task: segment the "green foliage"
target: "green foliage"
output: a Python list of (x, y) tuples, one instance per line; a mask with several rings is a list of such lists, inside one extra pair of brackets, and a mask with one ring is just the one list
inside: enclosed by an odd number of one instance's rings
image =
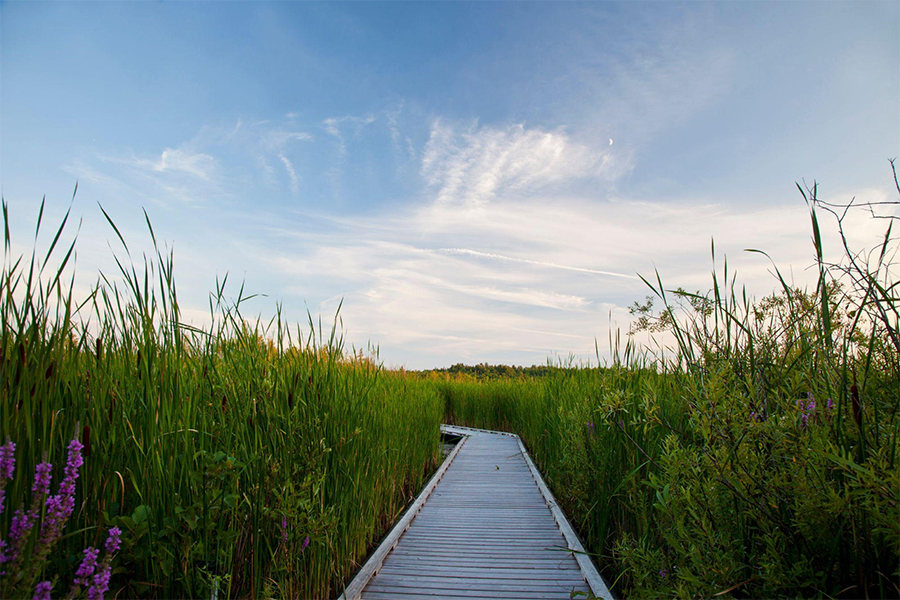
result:
[[(121, 597), (219, 597), (268, 595), (311, 598), (332, 596), (398, 515), (439, 461), (440, 398), (423, 383), (387, 373), (368, 359), (345, 355), (340, 337), (310, 323), (305, 335), (276, 318), (268, 323), (246, 321), (240, 311), (248, 299), (240, 288), (234, 301), (226, 301), (224, 280), (210, 298), (211, 327), (202, 331), (182, 323), (173, 276), (172, 255), (156, 251), (139, 271), (128, 258), (118, 258), (121, 280), (103, 278), (80, 305), (73, 300), (73, 281), (64, 279), (66, 259), (50, 273), (51, 251), (29, 261), (11, 255), (8, 236), (0, 282), (0, 437), (17, 440), (22, 458), (16, 473), (28, 474), (43, 457), (54, 462), (64, 456), (65, 445), (75, 433), (85, 444), (86, 465), (78, 484), (77, 507), (69, 528), (77, 532), (60, 541), (52, 569), (68, 580), (83, 547), (100, 543), (101, 532), (118, 525), (125, 533), (111, 587)], [(23, 474), (6, 486), (7, 497), (21, 497), (30, 483)], [(8, 531), (10, 511), (0, 516)], [(61, 226), (51, 246), (63, 239)]]
[[(668, 334), (676, 344), (670, 360), (652, 360), (629, 343), (608, 368), (562, 370), (542, 379), (448, 380), (432, 382), (444, 398), (446, 419), (461, 425), (509, 430), (520, 434), (543, 474), (605, 574), (623, 593), (640, 597), (779, 596), (883, 597), (900, 595), (900, 466), (896, 460), (900, 430), (900, 368), (896, 336), (897, 301), (890, 261), (878, 259), (864, 275), (824, 261), (812, 189), (810, 198), (819, 281), (811, 292), (790, 286), (776, 269), (781, 291), (756, 302), (748, 298), (727, 266), (714, 272), (711, 290), (705, 294), (665, 289), (659, 276), (648, 284), (655, 296), (633, 306), (637, 329)], [(889, 227), (883, 247), (875, 248), (877, 257), (894, 256)]]

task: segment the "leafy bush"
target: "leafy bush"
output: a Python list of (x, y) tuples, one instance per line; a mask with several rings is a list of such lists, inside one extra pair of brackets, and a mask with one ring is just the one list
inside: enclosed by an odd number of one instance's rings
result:
[[(897, 461), (900, 397), (897, 331), (898, 309), (892, 259), (897, 250), (889, 219), (884, 241), (863, 252), (851, 251), (845, 240), (845, 259), (830, 263), (824, 259), (817, 213), (823, 208), (814, 188), (802, 191), (810, 207), (819, 279), (813, 291), (795, 289), (776, 272), (781, 290), (756, 302), (740, 290), (726, 263), (707, 294), (665, 289), (659, 276), (648, 284), (655, 296), (633, 308), (638, 328), (669, 334), (676, 344), (667, 361), (640, 350), (629, 340), (608, 368), (569, 369), (542, 380), (446, 381), (433, 383), (444, 397), (446, 418), (460, 424), (518, 432), (609, 580), (630, 596), (900, 596), (900, 468)], [(662, 311), (654, 311), (653, 300), (662, 301)], [(840, 220), (845, 214), (827, 205)]]

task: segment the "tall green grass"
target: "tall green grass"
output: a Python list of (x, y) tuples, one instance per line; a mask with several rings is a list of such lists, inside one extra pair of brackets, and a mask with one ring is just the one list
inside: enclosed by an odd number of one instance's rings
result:
[[(39, 252), (40, 216), (31, 257), (12, 256), (6, 204), (2, 204), (6, 244), (0, 282), (0, 437), (17, 442), (17, 477), (6, 488), (7, 506), (24, 497), (35, 465), (45, 458), (59, 464), (67, 442), (77, 436), (85, 445), (85, 464), (78, 485), (78, 505), (51, 567), (69, 581), (82, 547), (97, 544), (106, 527), (117, 525), (125, 532), (111, 588), (121, 597), (262, 597), (323, 598), (332, 596), (417, 491), (440, 457), (439, 430), (443, 407), (436, 392), (423, 383), (385, 372), (371, 360), (346, 352), (335, 327), (323, 331), (321, 323), (292, 328), (277, 315), (270, 323), (246, 319), (241, 311), (248, 300), (241, 287), (229, 302), (224, 279), (210, 297), (211, 327), (199, 329), (182, 324), (175, 284), (172, 254), (160, 251), (150, 228), (154, 252), (135, 267), (125, 241), (109, 220), (121, 243), (118, 276), (103, 277), (86, 298), (74, 299), (70, 262), (75, 245), (61, 246), (68, 215), (43, 251)], [(10, 510), (0, 516), (0, 531), (9, 531)]]
[(900, 432), (900, 368), (896, 340), (898, 304), (889, 225), (883, 242), (866, 255), (873, 259), (847, 277), (849, 261), (825, 262), (813, 188), (809, 196), (819, 279), (813, 290), (795, 289), (776, 271), (777, 292), (758, 301), (749, 298), (726, 263), (714, 270), (710, 292), (703, 294), (666, 289), (659, 276), (646, 282), (663, 308), (657, 315), (650, 304), (643, 306), (643, 327), (668, 332), (675, 345), (669, 358), (655, 357), (629, 342), (614, 345), (613, 362), (604, 368), (577, 368), (542, 379), (500, 379), (482, 382), (450, 377), (428, 379), (444, 398), (446, 419), (457, 424), (514, 431), (521, 435), (546, 479), (610, 581), (628, 596), (774, 596), (885, 597), (900, 596), (900, 469), (897, 455)]

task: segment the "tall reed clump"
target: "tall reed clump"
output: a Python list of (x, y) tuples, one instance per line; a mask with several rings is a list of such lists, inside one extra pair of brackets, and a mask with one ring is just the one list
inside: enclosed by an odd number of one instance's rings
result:
[(810, 206), (818, 282), (812, 290), (796, 289), (775, 270), (780, 291), (758, 301), (749, 298), (726, 263), (713, 273), (712, 289), (705, 294), (666, 289), (659, 277), (647, 282), (663, 309), (655, 313), (651, 302), (635, 306), (638, 327), (665, 332), (675, 340), (671, 359), (658, 359), (628, 343), (607, 368), (574, 369), (539, 382), (441, 382), (433, 385), (443, 394), (448, 417), (461, 424), (511, 430), (521, 434), (542, 472), (610, 581), (629, 596), (812, 596), (851, 597), (900, 595), (900, 470), (897, 453), (900, 436), (900, 346), (897, 342), (898, 304), (894, 257), (897, 249), (888, 218), (883, 241), (864, 252), (852, 252), (845, 241), (845, 257), (828, 263), (820, 234), (819, 215), (828, 208), (841, 220), (850, 208), (822, 204), (813, 189), (802, 190)]
[[(86, 460), (76, 487), (76, 507), (68, 527), (74, 532), (60, 540), (48, 570), (70, 581), (86, 547), (101, 547), (104, 531), (117, 526), (123, 534), (109, 593), (125, 597), (201, 597), (266, 596), (319, 598), (332, 597), (437, 465), (442, 406), (436, 393), (424, 384), (390, 375), (369, 359), (347, 353), (335, 327), (325, 332), (310, 319), (306, 333), (282, 321), (280, 308), (271, 322), (247, 321), (241, 313), (248, 299), (240, 288), (234, 301), (226, 301), (226, 281), (219, 283), (210, 300), (211, 326), (201, 330), (181, 323), (171, 252), (160, 252), (150, 227), (154, 253), (134, 267), (125, 241), (110, 220), (124, 252), (118, 278), (104, 276), (85, 299), (74, 300), (74, 276), (67, 278), (75, 241), (55, 259), (68, 215), (43, 253), (37, 254), (40, 216), (31, 259), (12, 256), (8, 224), (0, 286), (0, 437), (17, 441), (20, 473), (31, 473), (40, 462), (60, 459), (75, 432)], [(5, 485), (6, 498), (21, 498), (32, 482), (18, 476)], [(11, 514), (0, 514), (0, 532), (9, 532)]]

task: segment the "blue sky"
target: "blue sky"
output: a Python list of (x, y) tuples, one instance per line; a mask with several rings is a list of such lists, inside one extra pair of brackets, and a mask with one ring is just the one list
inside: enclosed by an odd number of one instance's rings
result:
[[(647, 292), (636, 275), (659, 271), (672, 287), (708, 288), (711, 236), (756, 295), (774, 288), (767, 261), (742, 249), (762, 247), (803, 284), (812, 256), (805, 207), (793, 182), (818, 180), (825, 198), (892, 199), (889, 158), (900, 155), (900, 6), (896, 2), (816, 3), (380, 3), (2, 2), (0, 6), (0, 180), (19, 250), (26, 250), (41, 197), (46, 194), (51, 215), (62, 215), (78, 180), (74, 212), (82, 218), (77, 269), (83, 286), (114, 268), (108, 243), (113, 237), (96, 204), (105, 206), (132, 245), (148, 244), (141, 207), (147, 209), (158, 235), (174, 247), (184, 318), (201, 324), (216, 275), (246, 281), (247, 290), (267, 294), (251, 307), (265, 317), (280, 300), (289, 319), (305, 322), (306, 310), (329, 319), (340, 300), (348, 342), (379, 344), (384, 362), (416, 368), (467, 362), (543, 363), (550, 356), (592, 357), (596, 336), (604, 354), (610, 327), (628, 327), (628, 306)], [(875, 243), (880, 229), (862, 219), (852, 227), (856, 243)]]

